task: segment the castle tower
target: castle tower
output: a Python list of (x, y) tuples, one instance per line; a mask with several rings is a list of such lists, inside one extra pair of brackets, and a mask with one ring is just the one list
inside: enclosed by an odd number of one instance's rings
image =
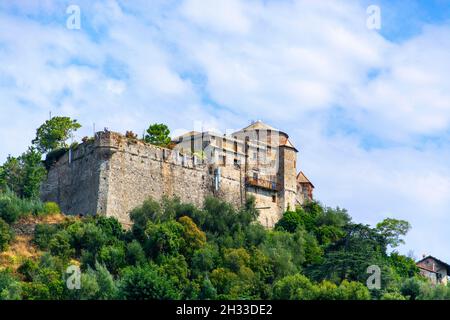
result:
[(295, 210), (297, 194), (297, 183), (296, 178), (297, 174), (296, 165), (297, 154), (298, 150), (291, 143), (287, 134), (280, 132), (279, 158), (278, 161), (278, 181), (281, 187), (279, 193), (281, 214), (288, 210)]

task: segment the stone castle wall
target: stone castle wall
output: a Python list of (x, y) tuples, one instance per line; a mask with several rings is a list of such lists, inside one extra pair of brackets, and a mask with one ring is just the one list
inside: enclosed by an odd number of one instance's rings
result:
[(69, 162), (69, 154), (65, 154), (49, 171), (47, 180), (42, 187), (42, 200), (47, 201), (55, 201), (60, 205), (63, 212), (67, 214), (99, 214), (115, 217), (124, 224), (130, 224), (129, 212), (150, 197), (158, 201), (164, 196), (172, 197), (177, 196), (184, 202), (189, 202), (201, 207), (206, 196), (215, 195), (239, 207), (245, 193), (242, 173), (238, 167), (220, 167), (220, 190), (214, 190), (214, 166), (205, 163), (193, 156), (185, 156), (176, 151), (149, 145), (137, 140), (129, 139), (119, 134), (111, 132), (97, 133), (94, 141), (81, 144), (73, 151)]

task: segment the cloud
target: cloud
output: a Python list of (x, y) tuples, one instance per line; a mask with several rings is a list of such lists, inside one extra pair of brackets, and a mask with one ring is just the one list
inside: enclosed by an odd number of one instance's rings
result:
[(347, 207), (356, 221), (373, 224), (388, 216), (409, 220), (414, 227), (403, 250), (414, 249), (418, 255), (424, 252), (450, 259), (440, 244), (447, 239), (445, 227), (450, 225), (446, 214), (450, 204), (449, 104), (450, 41), (448, 24), (424, 25), (419, 33), (397, 42), (366, 28), (366, 6), (356, 1), (208, 1), (189, 0), (181, 1), (114, 1), (102, 2), (80, 1), (82, 30), (65, 29), (65, 4), (49, 1), (34, 5), (26, 1), (0, 5), (0, 131), (0, 160), (4, 160), (8, 153), (20, 154), (34, 137), (35, 128), (47, 118), (49, 112), (76, 117), (84, 126), (76, 138), (92, 134), (94, 122), (97, 131), (105, 127), (122, 132), (131, 129), (140, 135), (151, 122), (168, 123), (175, 135), (191, 129), (213, 128), (222, 132), (243, 127), (252, 119), (261, 119), (288, 132), (299, 150), (299, 164), (316, 186), (316, 196), (328, 205)]

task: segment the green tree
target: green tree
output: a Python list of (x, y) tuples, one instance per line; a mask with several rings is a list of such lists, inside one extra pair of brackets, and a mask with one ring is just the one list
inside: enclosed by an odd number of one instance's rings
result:
[(170, 131), (167, 125), (163, 124), (157, 124), (157, 123), (149, 126), (148, 130), (147, 128), (147, 133), (144, 138), (145, 142), (153, 144), (159, 146), (166, 147), (170, 144), (171, 140), (169, 134), (170, 136)]
[(22, 171), (22, 166), (19, 158), (13, 157), (9, 155), (6, 160), (4, 164), (0, 168), (0, 190), (6, 191), (8, 189), (12, 191), (17, 195), (21, 194), (22, 190), (22, 184), (23, 176)]
[(7, 270), (4, 270), (0, 271), (0, 300), (20, 300), (21, 298), (21, 289), (19, 281), (13, 276), (11, 271)]
[(392, 252), (389, 257), (389, 260), (390, 264), (398, 275), (403, 278), (408, 278), (419, 275), (419, 270), (414, 260), (411, 258), (401, 255), (397, 252)]
[(157, 266), (150, 264), (145, 266), (132, 267), (128, 267), (123, 270), (122, 276), (119, 287), (120, 297), (127, 300), (165, 300), (180, 299), (181, 295), (175, 288), (170, 280), (158, 273)]
[(180, 218), (179, 217), (178, 221), (183, 227), (183, 231), (182, 235), (184, 239), (185, 244), (182, 249), (185, 256), (190, 257), (194, 251), (201, 248), (205, 245), (206, 241), (206, 236), (204, 232), (200, 230), (190, 217), (184, 216)]
[(318, 287), (313, 284), (306, 276), (297, 273), (297, 274), (287, 276), (277, 281), (274, 285), (273, 290), (273, 294), (272, 298), (276, 300), (312, 300), (316, 298), (318, 294)]
[(138, 241), (134, 240), (133, 241), (127, 244), (126, 251), (126, 258), (128, 265), (134, 266), (143, 265), (146, 261), (145, 251), (143, 249), (141, 245)]
[(126, 255), (125, 248), (123, 243), (118, 243), (113, 245), (103, 246), (100, 250), (98, 256), (98, 261), (106, 266), (108, 270), (114, 274), (118, 273), (120, 269), (126, 266)]
[(404, 240), (401, 237), (407, 234), (411, 227), (408, 221), (394, 219), (390, 218), (386, 218), (381, 222), (377, 224), (376, 229), (381, 235), (385, 238), (386, 244), (394, 248), (401, 244), (404, 244)]
[(13, 235), (12, 231), (10, 227), (4, 220), (0, 218), (0, 252), (6, 251), (5, 250), (9, 247), (8, 246), (13, 237)]
[(276, 223), (275, 228), (278, 230), (283, 230), (289, 232), (295, 232), (298, 227), (303, 225), (301, 215), (297, 212), (299, 211), (289, 211), (284, 213), (282, 218)]
[(32, 142), (41, 153), (46, 153), (54, 150), (59, 148), (63, 148), (67, 147), (66, 141), (70, 138), (71, 134), (82, 127), (77, 121), (68, 117), (53, 117), (38, 128), (36, 134), (36, 138)]
[(43, 155), (33, 147), (31, 147), (18, 158), (8, 156), (6, 161), (2, 166), (0, 170), (0, 189), (4, 190), (8, 189), (12, 191), (17, 195), (21, 197), (37, 199), (39, 196), (41, 182), (42, 182), (46, 174), (46, 170), (41, 159)]
[(146, 245), (147, 252), (149, 252), (150, 256), (157, 257), (159, 254), (174, 255), (178, 253), (185, 247), (186, 243), (183, 237), (184, 229), (183, 225), (176, 221), (170, 220), (172, 221), (167, 221), (160, 224), (156, 224), (149, 222), (146, 230), (146, 234), (148, 238)]
[(366, 225), (358, 224), (351, 224), (345, 227), (345, 236), (329, 246), (326, 251), (323, 261), (317, 265), (312, 265), (308, 268), (308, 272), (315, 280), (328, 279), (336, 282), (340, 282), (345, 279), (353, 281), (359, 281), (364, 282), (367, 278), (367, 267), (370, 265), (377, 265), (381, 267), (386, 265), (385, 259), (386, 253), (384, 238), (375, 230)]
[(47, 172), (41, 160), (42, 154), (35, 149), (34, 147), (30, 147), (20, 158), (22, 165), (22, 180), (23, 182), (21, 188), (22, 190), (21, 195), (26, 198), (30, 198), (35, 199), (39, 198), (40, 192), (40, 187), (43, 180)]

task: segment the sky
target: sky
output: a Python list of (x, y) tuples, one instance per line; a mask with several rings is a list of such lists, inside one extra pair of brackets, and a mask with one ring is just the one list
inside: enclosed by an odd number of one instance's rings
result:
[[(261, 120), (288, 133), (299, 151), (298, 166), (315, 185), (315, 197), (327, 206), (347, 208), (354, 221), (373, 225), (387, 217), (410, 221), (412, 228), (399, 252), (413, 252), (416, 259), (427, 253), (450, 262), (449, 240), (450, 216), (450, 2), (443, 0), (352, 1), (343, 0), (248, 0), (58, 1), (0, 0), (0, 163), (9, 155), (21, 154), (34, 138), (36, 128), (52, 115), (70, 116), (78, 120), (84, 127), (75, 134), (77, 140), (104, 128), (121, 132), (128, 130), (141, 133), (152, 123), (168, 123), (174, 136), (189, 130), (209, 129), (225, 133), (244, 127), (254, 120)], [(380, 12), (380, 28), (368, 27), (373, 12), (367, 9), (375, 4)]]

